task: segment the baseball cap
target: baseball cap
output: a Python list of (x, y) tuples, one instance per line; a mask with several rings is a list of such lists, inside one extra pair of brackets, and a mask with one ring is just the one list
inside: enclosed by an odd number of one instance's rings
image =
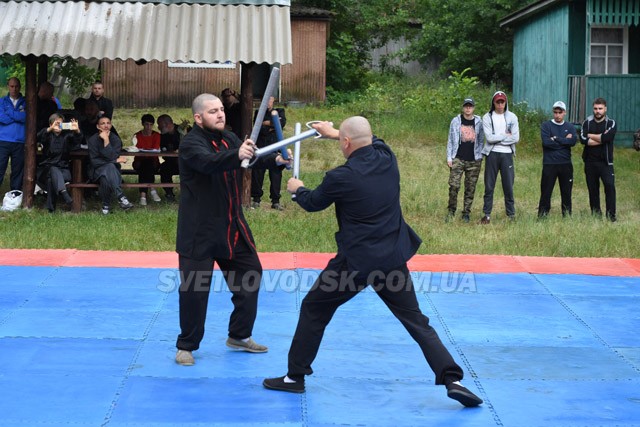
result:
[(471, 98), (465, 98), (463, 102), (463, 106), (469, 104), (473, 106), (475, 106), (475, 103), (473, 99)]
[(553, 104), (553, 109), (559, 108), (565, 111), (566, 111), (566, 107), (565, 103), (561, 101), (558, 101)]
[(505, 93), (500, 91), (495, 93), (494, 96), (492, 100), (492, 102), (494, 102), (498, 100), (502, 100), (506, 102), (507, 101), (507, 97)]

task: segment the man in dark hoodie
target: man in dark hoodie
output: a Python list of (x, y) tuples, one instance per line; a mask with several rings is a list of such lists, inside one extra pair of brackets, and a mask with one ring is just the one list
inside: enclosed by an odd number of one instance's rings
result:
[(616, 222), (616, 196), (613, 161), (614, 140), (617, 128), (615, 121), (606, 115), (607, 109), (606, 100), (602, 98), (596, 98), (593, 103), (593, 114), (583, 122), (580, 135), (581, 143), (584, 144), (583, 158), (585, 165), (585, 173), (587, 186), (589, 194), (589, 201), (592, 214), (601, 216), (599, 185), (601, 179), (604, 187), (606, 208), (606, 216), (611, 222)]
[(493, 194), (498, 174), (500, 173), (505, 202), (506, 214), (511, 220), (515, 219), (515, 205), (513, 193), (513, 187), (515, 175), (513, 158), (515, 154), (515, 145), (519, 140), (519, 126), (517, 116), (508, 110), (507, 96), (503, 91), (497, 91), (493, 96), (490, 111), (483, 116), (483, 127), (485, 138), (485, 143), (482, 154), (486, 156), (484, 178), (485, 190), (483, 211), (484, 215), (480, 221), (482, 225), (490, 224), (490, 217), (493, 206)]

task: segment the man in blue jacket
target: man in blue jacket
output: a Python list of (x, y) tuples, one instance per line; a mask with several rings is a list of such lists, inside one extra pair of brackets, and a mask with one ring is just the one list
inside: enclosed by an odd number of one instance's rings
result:
[(26, 114), (25, 109), (25, 100), (20, 91), (21, 85), (19, 79), (13, 77), (8, 80), (8, 85), (9, 93), (4, 97), (0, 99), (0, 186), (2, 184), (9, 160), (11, 158), (11, 169), (10, 186), (11, 190), (21, 190), (23, 182), (25, 129)]
[(324, 210), (334, 203), (339, 229), (335, 236), (338, 252), (321, 273), (302, 303), (298, 325), (289, 351), (288, 374), (282, 377), (265, 379), (263, 385), (268, 389), (299, 393), (305, 392), (304, 377), (312, 374), (311, 365), (316, 356), (326, 327), (337, 309), (371, 284), (378, 295), (419, 345), (435, 376), (436, 385), (446, 385), (448, 396), (467, 406), (476, 406), (484, 402), (458, 382), (463, 378), (463, 370), (453, 359), (420, 309), (406, 262), (415, 254), (422, 240), (404, 221), (400, 205), (400, 175), (395, 155), (383, 141), (373, 136), (367, 119), (356, 116), (345, 120), (338, 131), (325, 121), (313, 126), (323, 136), (338, 140), (342, 153), (347, 160), (345, 164), (327, 172), (321, 184), (314, 190), (306, 189), (302, 181), (292, 178), (288, 181), (287, 190), (296, 196), (297, 203), (305, 210), (311, 212)]
[(553, 119), (544, 122), (541, 126), (541, 137), (543, 149), (543, 167), (541, 179), (541, 193), (538, 210), (538, 217), (542, 218), (549, 214), (552, 195), (556, 180), (558, 180), (561, 194), (561, 207), (563, 216), (572, 215), (572, 201), (573, 167), (571, 159), (571, 149), (577, 142), (577, 134), (573, 124), (565, 122), (566, 106), (564, 102), (558, 101), (553, 104)]

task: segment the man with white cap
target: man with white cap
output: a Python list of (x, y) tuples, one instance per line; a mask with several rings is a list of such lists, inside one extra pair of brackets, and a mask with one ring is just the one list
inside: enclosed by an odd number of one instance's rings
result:
[(572, 209), (572, 199), (573, 167), (571, 159), (571, 149), (577, 142), (577, 133), (574, 125), (564, 121), (566, 113), (566, 106), (564, 102), (558, 101), (553, 104), (553, 119), (544, 122), (541, 126), (541, 137), (543, 149), (543, 166), (541, 180), (541, 194), (538, 209), (538, 217), (543, 218), (549, 213), (552, 193), (557, 179), (561, 194), (561, 207), (563, 216), (571, 215)]
[(505, 202), (506, 215), (511, 220), (515, 219), (515, 205), (513, 193), (513, 188), (515, 173), (513, 158), (515, 154), (515, 145), (519, 140), (519, 125), (517, 116), (508, 110), (507, 95), (502, 91), (498, 91), (493, 95), (490, 111), (483, 116), (483, 124), (485, 139), (485, 143), (482, 153), (486, 156), (484, 179), (485, 189), (483, 211), (484, 215), (480, 221), (482, 225), (490, 224), (490, 217), (493, 206), (493, 194), (498, 174), (500, 173)]

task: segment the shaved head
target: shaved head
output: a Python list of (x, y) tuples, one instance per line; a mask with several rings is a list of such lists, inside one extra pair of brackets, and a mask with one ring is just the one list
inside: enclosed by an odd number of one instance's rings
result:
[(195, 114), (200, 114), (205, 110), (204, 104), (209, 101), (214, 101), (219, 99), (218, 97), (212, 94), (204, 93), (199, 95), (193, 100), (192, 107), (192, 112), (195, 116)]
[(352, 146), (355, 148), (359, 148), (372, 143), (372, 132), (370, 124), (366, 118), (359, 116), (354, 116), (343, 121), (340, 127), (340, 136), (344, 138), (349, 138)]

